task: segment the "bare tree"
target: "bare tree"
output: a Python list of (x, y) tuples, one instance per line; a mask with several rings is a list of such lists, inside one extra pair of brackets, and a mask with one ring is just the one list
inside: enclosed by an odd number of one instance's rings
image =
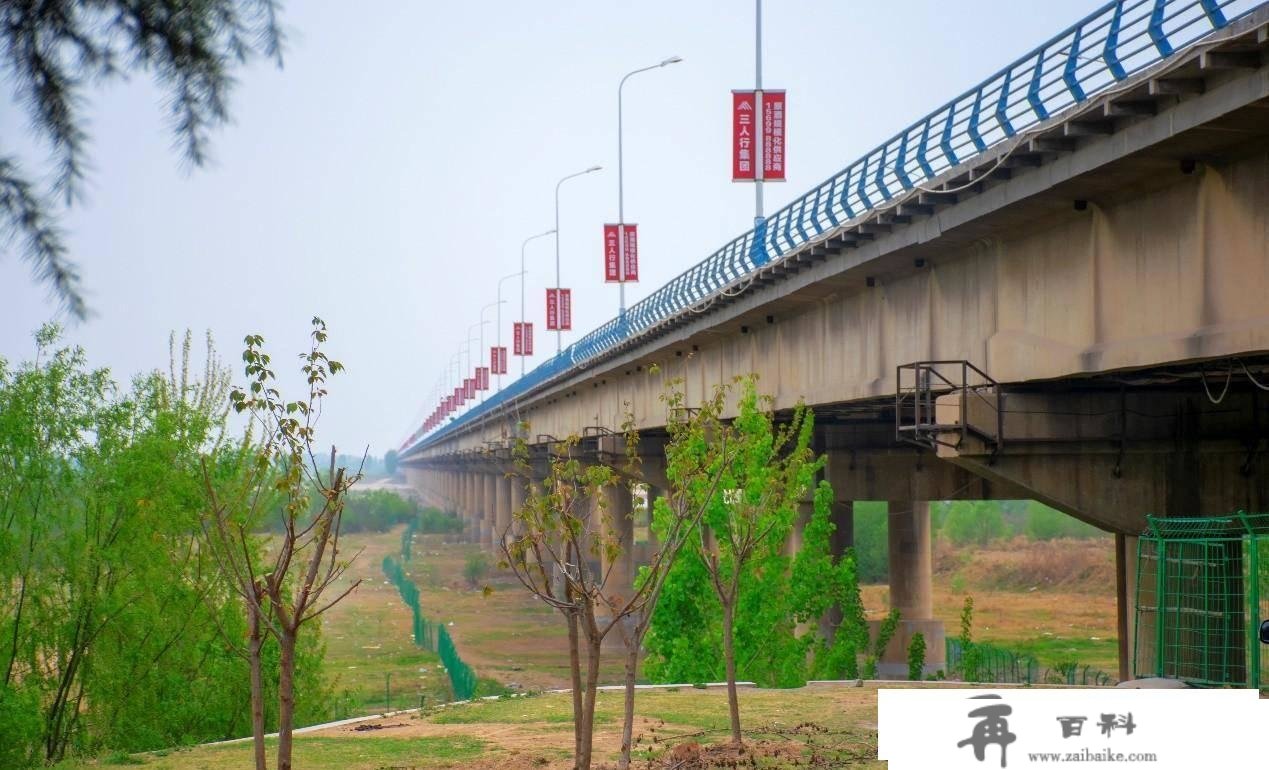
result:
[[(235, 411), (248, 413), (262, 433), (259, 443), (246, 440), (246, 467), (227, 484), (218, 483), (216, 475), (204, 461), (204, 482), (210, 510), (203, 520), (204, 537), (219, 566), (242, 599), (247, 609), (252, 686), (252, 717), (257, 769), (264, 769), (264, 734), (260, 654), (266, 632), (278, 639), (280, 654), (278, 690), (279, 712), (278, 770), (291, 770), (295, 655), (300, 629), (353, 591), (361, 581), (356, 581), (328, 600), (325, 592), (343, 576), (352, 559), (342, 559), (339, 540), (346, 493), (362, 476), (337, 466), (334, 446), (324, 468), (313, 449), (327, 378), (343, 369), (338, 361), (329, 360), (321, 348), (327, 337), (325, 323), (314, 317), (310, 350), (300, 356), (309, 391), (306, 399), (286, 402), (273, 384), (275, 378), (260, 335), (248, 335), (243, 358), (249, 383), (246, 391), (235, 387), (229, 398)], [(279, 518), (280, 534), (262, 542), (252, 532), (273, 511)]]
[[(639, 650), (667, 573), (685, 542), (694, 533), (705, 506), (695, 499), (679, 495), (659, 506), (659, 530), (662, 546), (633, 585), (613, 585), (611, 577), (623, 544), (605, 502), (605, 491), (616, 486), (619, 494), (632, 494), (630, 476), (637, 461), (638, 438), (628, 417), (625, 438), (627, 466), (624, 477), (610, 465), (582, 462), (576, 436), (554, 445), (542, 485), (529, 484), (524, 506), (513, 514), (520, 534), (503, 531), (501, 541), (505, 564), (531, 593), (562, 613), (567, 624), (574, 714), (575, 769), (587, 770), (591, 765), (595, 701), (603, 640), (616, 628), (627, 646), (625, 678), (625, 717), (623, 727), (622, 768), (629, 765)], [(516, 447), (518, 473), (529, 480), (528, 448), (521, 442)], [(609, 565), (595, 569), (591, 561)], [(581, 665), (585, 646), (585, 671)]]

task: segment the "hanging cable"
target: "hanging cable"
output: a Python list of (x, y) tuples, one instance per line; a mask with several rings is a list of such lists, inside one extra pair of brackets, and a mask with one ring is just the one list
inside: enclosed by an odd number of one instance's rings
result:
[(1213, 397), (1208, 383), (1205, 369), (1201, 370), (1200, 377), (1202, 382), (1207, 396), (1212, 404), (1221, 404), (1229, 389), (1232, 377), (1232, 365), (1227, 371), (1226, 379), (1219, 397)]
[(1269, 391), (1269, 385), (1263, 384), (1255, 379), (1244, 362), (1237, 358), (1239, 364), (1242, 368), (1248, 379), (1258, 388), (1263, 391)]

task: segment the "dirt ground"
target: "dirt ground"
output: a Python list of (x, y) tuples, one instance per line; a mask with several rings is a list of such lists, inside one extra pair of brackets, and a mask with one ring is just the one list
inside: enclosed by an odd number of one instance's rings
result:
[[(813, 767), (876, 766), (875, 688), (805, 688), (790, 691), (744, 690), (740, 698), (748, 747), (740, 752), (728, 745), (725, 690), (641, 691), (634, 733), (638, 767), (696, 768), (750, 766)], [(462, 762), (464, 768), (544, 768), (562, 770), (571, 766), (573, 739), (569, 695), (560, 694), (510, 699), (435, 710), (420, 716), (395, 716), (315, 733), (317, 738), (368, 739), (389, 736), (396, 739), (479, 739), (485, 743), (480, 758)], [(600, 767), (611, 766), (620, 749), (620, 693), (601, 693), (596, 712), (595, 756)]]
[[(952, 551), (941, 545), (935, 555), (935, 613), (944, 621), (948, 637), (958, 634), (961, 608), (967, 594), (975, 599), (973, 638), (1035, 655), (1045, 668), (1070, 660), (1115, 674), (1117, 657), (1113, 564), (1110, 545), (1099, 540), (1040, 543), (1003, 543), (981, 548)], [(463, 578), (464, 561), (479, 548), (438, 535), (417, 535), (408, 571), (419, 587), (424, 614), (429, 620), (445, 623), (462, 657), (484, 679), (525, 691), (568, 687), (566, 632), (558, 613), (539, 603), (507, 572), (494, 568), (474, 587)], [(410, 616), (394, 587), (385, 582), (380, 563), (385, 555), (400, 553), (399, 530), (389, 533), (347, 536), (342, 547), (362, 549), (348, 577), (364, 581), (355, 593), (325, 616), (328, 668), (353, 693), (357, 714), (384, 710), (389, 686), (395, 708), (447, 700), (447, 679), (434, 656), (415, 647), (410, 636)], [(870, 619), (884, 616), (889, 590), (883, 585), (863, 586), (862, 594)], [(614, 684), (621, 682), (621, 650), (614, 648), (602, 664), (601, 683)]]

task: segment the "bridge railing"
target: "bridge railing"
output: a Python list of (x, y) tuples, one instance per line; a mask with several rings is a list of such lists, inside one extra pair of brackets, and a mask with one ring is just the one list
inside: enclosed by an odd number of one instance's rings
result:
[(1172, 57), (1174, 53), (1262, 5), (1266, 0), (1114, 0), (898, 133), (629, 308), (624, 316), (608, 321), (481, 404), (426, 437), (430, 440), (441, 437), (668, 319), (706, 303), (755, 270), (839, 228), (889, 205), (893, 200), (937, 178), (946, 171), (1030, 130), (1060, 111), (1107, 92), (1132, 75)]

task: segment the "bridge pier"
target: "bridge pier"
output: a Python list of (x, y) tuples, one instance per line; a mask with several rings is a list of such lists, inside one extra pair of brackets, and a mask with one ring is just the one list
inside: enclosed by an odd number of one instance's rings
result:
[(931, 673), (945, 666), (945, 631), (942, 621), (935, 619), (933, 608), (932, 555), (930, 510), (928, 500), (888, 502), (888, 543), (890, 606), (901, 614), (898, 629), (881, 656), (878, 666), (879, 675), (886, 677), (906, 678), (908, 673), (907, 652), (915, 633), (921, 633), (926, 644), (925, 671)]
[(479, 545), (488, 550), (492, 550), (494, 546), (495, 521), (497, 506), (497, 474), (486, 470), (481, 475), (481, 525)]
[(628, 596), (632, 590), (634, 577), (633, 500), (630, 487), (622, 480), (613, 485), (604, 487), (605, 510), (599, 524), (604, 530), (604, 539), (616, 539), (620, 549), (615, 558), (610, 558), (605, 548), (601, 566), (607, 576), (605, 595)]

